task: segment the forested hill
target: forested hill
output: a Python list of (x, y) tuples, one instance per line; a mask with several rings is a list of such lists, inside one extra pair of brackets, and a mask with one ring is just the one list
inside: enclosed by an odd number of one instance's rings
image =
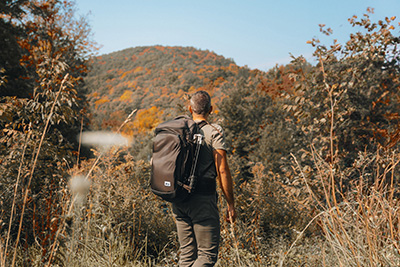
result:
[[(252, 71), (247, 68), (237, 66), (234, 61), (206, 50), (199, 50), (192, 47), (176, 47), (151, 46), (132, 48), (97, 57), (93, 60), (92, 68), (86, 79), (87, 90), (93, 117), (92, 122), (95, 129), (115, 128), (121, 124), (132, 110), (136, 109), (142, 114), (148, 111), (147, 122), (161, 120), (153, 117), (163, 114), (163, 118), (175, 115), (185, 102), (186, 95), (200, 89), (207, 90), (213, 95), (214, 101), (219, 101), (223, 95), (221, 88), (229, 84), (232, 86), (240, 80), (246, 80), (257, 75), (258, 71)], [(151, 128), (151, 125), (141, 125), (141, 127)]]

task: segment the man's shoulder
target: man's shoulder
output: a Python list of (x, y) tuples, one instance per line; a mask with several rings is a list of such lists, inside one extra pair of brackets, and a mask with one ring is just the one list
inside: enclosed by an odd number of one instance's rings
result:
[(221, 130), (222, 132), (223, 129), (219, 124), (213, 123), (210, 125), (218, 130)]
[(223, 132), (223, 128), (218, 124), (214, 123), (209, 123), (203, 127), (206, 129), (204, 130), (208, 131), (214, 135), (217, 134), (221, 134), (222, 136)]

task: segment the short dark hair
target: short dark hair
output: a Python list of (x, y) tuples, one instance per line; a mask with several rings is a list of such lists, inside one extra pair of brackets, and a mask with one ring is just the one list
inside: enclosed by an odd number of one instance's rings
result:
[(207, 92), (203, 91), (198, 91), (192, 95), (190, 100), (190, 104), (194, 113), (206, 116), (210, 111), (211, 107), (211, 98), (209, 94)]

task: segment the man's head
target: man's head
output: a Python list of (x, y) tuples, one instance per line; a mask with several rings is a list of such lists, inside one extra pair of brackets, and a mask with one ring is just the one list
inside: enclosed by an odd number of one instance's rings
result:
[(192, 112), (199, 115), (206, 116), (212, 111), (211, 101), (211, 97), (210, 96), (207, 92), (203, 91), (198, 91), (191, 96), (190, 103), (191, 112)]

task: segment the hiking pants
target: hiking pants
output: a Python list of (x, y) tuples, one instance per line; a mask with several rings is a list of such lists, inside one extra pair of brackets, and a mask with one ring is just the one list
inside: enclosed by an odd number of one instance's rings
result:
[(219, 214), (217, 204), (217, 194), (207, 195), (193, 194), (188, 200), (181, 203), (173, 203), (173, 211), (176, 222), (179, 242), (180, 244), (180, 255), (179, 266), (184, 267), (214, 266), (217, 260), (220, 236), (220, 227)]

